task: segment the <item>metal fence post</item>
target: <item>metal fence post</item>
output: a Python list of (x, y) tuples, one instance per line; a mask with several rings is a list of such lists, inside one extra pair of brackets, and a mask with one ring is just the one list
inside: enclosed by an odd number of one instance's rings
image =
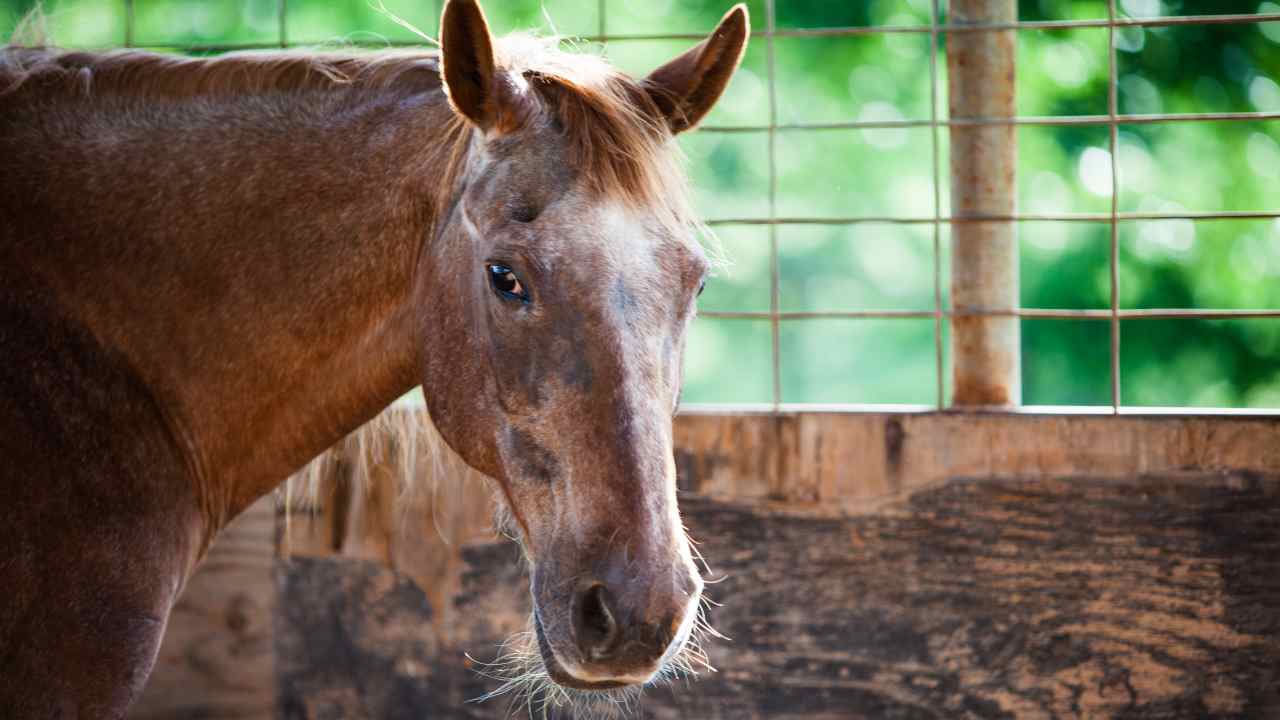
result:
[[(1016, 207), (1016, 126), (1009, 122), (992, 124), (954, 124), (950, 125), (952, 229), (952, 302), (954, 307), (952, 348), (955, 407), (1013, 406), (1021, 403), (1019, 318), (1008, 313), (1017, 309), (1019, 302), (1018, 246), (1015, 223), (1010, 220), (966, 220), (975, 216), (1013, 217)], [(951, 31), (946, 38), (950, 118), (954, 120), (997, 120), (1015, 117), (1016, 30)], [(950, 7), (952, 25), (1010, 23), (1017, 21), (1017, 0), (951, 0)]]

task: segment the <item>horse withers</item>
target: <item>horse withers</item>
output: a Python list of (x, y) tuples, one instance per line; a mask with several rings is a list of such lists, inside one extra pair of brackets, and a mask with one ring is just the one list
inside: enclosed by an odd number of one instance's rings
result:
[(746, 10), (735, 6), (706, 40), (642, 79), (629, 78), (593, 56), (561, 52), (554, 43), (523, 36), (494, 40), (474, 0), (450, 0), (443, 11), (440, 52), (264, 53), (193, 59), (130, 51), (87, 53), (28, 46), (0, 50), (0, 663), (0, 715), (7, 717), (121, 717), (146, 681), (175, 598), (222, 526), (304, 464), (420, 383), (438, 434), (468, 465), (492, 477), (531, 563), (536, 668), (563, 697), (607, 697), (611, 689), (642, 685), (680, 664), (702, 590), (676, 506), (671, 417), (677, 405), (686, 332), (707, 270), (672, 136), (698, 124), (719, 97), (740, 61), (749, 31)]

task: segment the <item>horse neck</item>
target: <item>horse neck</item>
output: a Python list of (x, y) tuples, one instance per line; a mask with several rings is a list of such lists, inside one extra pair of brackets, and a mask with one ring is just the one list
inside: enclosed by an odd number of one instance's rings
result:
[(76, 242), (34, 252), (31, 264), (104, 344), (129, 358), (162, 407), (199, 480), (210, 533), (313, 457), (416, 385), (419, 343), (411, 298), (416, 264), (441, 203), (450, 139), (450, 112), (438, 89), (366, 91), (354, 100), (340, 89), (299, 91), (274, 97), (177, 100), (94, 113), (69, 105), (53, 123), (78, 122), (80, 139), (28, 159), (47, 168), (34, 180), (62, 190), (27, 227), (54, 227)]

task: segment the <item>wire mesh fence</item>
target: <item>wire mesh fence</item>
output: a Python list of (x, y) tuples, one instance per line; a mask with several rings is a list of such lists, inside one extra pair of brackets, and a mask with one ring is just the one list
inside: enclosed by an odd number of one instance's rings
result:
[[(776, 123), (776, 74), (769, 54), (770, 124), (762, 126), (708, 126), (702, 132), (741, 132), (766, 131), (770, 134), (770, 189), (768, 218), (716, 218), (712, 225), (766, 225), (770, 227), (771, 277), (771, 306), (769, 312), (715, 311), (701, 313), (707, 317), (771, 320), (773, 335), (773, 404), (782, 405), (778, 329), (782, 321), (873, 318), (880, 319), (932, 318), (934, 322), (937, 408), (947, 408), (944, 354), (944, 324), (959, 316), (1002, 316), (1109, 321), (1110, 411), (1121, 413), (1121, 328), (1123, 320), (1214, 319), (1251, 319), (1280, 318), (1280, 309), (1161, 308), (1127, 309), (1120, 308), (1120, 224), (1126, 221), (1258, 219), (1276, 219), (1280, 213), (1272, 210), (1203, 212), (1120, 211), (1118, 132), (1122, 125), (1179, 122), (1259, 121), (1280, 118), (1280, 113), (1265, 111), (1131, 114), (1119, 112), (1117, 89), (1117, 27), (1163, 27), (1271, 22), (1280, 20), (1280, 13), (1263, 13), (1131, 18), (1118, 15), (1117, 0), (1107, 0), (1107, 19), (957, 24), (940, 21), (943, 11), (938, 0), (931, 2), (929, 25), (777, 30), (775, 22), (775, 0), (767, 1), (767, 26), (761, 34), (771, 50), (775, 36), (846, 36), (882, 33), (928, 33), (930, 40), (931, 117), (927, 120), (857, 121), (835, 123), (785, 124)], [(1097, 213), (1018, 213), (1007, 215), (946, 215), (942, 208), (938, 129), (998, 125), (1059, 126), (1106, 126), (1109, 136), (1110, 211)], [(1108, 111), (1106, 115), (943, 118), (938, 108), (938, 46), (941, 33), (982, 33), (1075, 28), (1106, 28), (1108, 35)], [(1001, 310), (944, 307), (940, 231), (943, 224), (1031, 221), (1050, 222), (1107, 222), (1110, 234), (1109, 263), (1110, 309), (1020, 308)], [(934, 196), (933, 217), (874, 216), (854, 217), (780, 217), (776, 211), (776, 177), (773, 138), (779, 130), (872, 129), (930, 127)], [(930, 310), (888, 310), (785, 312), (778, 309), (777, 225), (852, 223), (896, 223), (927, 224), (933, 227), (934, 259), (934, 308)]]
[[(784, 389), (784, 332), (794, 324), (821, 321), (915, 321), (932, 325), (933, 408), (949, 407), (949, 338), (955, 318), (990, 317), (1106, 323), (1110, 412), (1124, 412), (1122, 348), (1126, 332), (1143, 332), (1141, 322), (1176, 321), (1269, 320), (1280, 318), (1280, 307), (1125, 307), (1120, 256), (1125, 228), (1137, 223), (1240, 221), (1277, 221), (1280, 211), (1272, 208), (1207, 210), (1126, 208), (1122, 201), (1121, 128), (1198, 123), (1261, 123), (1280, 120), (1280, 110), (1122, 112), (1119, 100), (1121, 34), (1134, 28), (1155, 29), (1280, 23), (1280, 8), (1263, 3), (1255, 13), (1126, 16), (1114, 0), (1105, 0), (1105, 17), (958, 23), (943, 0), (927, 0), (927, 16), (920, 22), (891, 22), (866, 26), (780, 27), (777, 7), (789, 0), (752, 0), (754, 42), (762, 46), (766, 107), (760, 123), (711, 123), (695, 131), (704, 135), (763, 137), (765, 176), (761, 213), (712, 215), (706, 221), (712, 228), (759, 227), (767, 244), (768, 307), (704, 309), (699, 317), (719, 321), (755, 321), (768, 324), (768, 406), (776, 410), (790, 405)], [(1064, 32), (1090, 30), (1106, 32), (1106, 111), (1071, 114), (1013, 114), (1007, 117), (952, 117), (943, 98), (946, 81), (941, 63), (949, 36), (980, 33)], [(965, 223), (1011, 223), (1023, 228), (1033, 223), (1106, 225), (1108, 238), (1106, 271), (1109, 299), (1107, 307), (959, 307), (951, 302), (946, 253), (950, 230)], [(1102, 177), (1109, 190), (1103, 207), (1084, 211), (1019, 211), (1005, 214), (957, 213), (950, 208), (945, 172), (948, 132), (958, 129), (1002, 126), (1042, 128), (1049, 132), (1095, 129), (1106, 132)], [(784, 228), (857, 225), (918, 226), (926, 233), (931, 252), (931, 306), (899, 308), (794, 309), (782, 302), (783, 275), (779, 231)], [(902, 131), (919, 130), (927, 136), (927, 167), (931, 177), (930, 212), (909, 213), (793, 214), (779, 183), (780, 139), (834, 131)], [(781, 112), (778, 42), (805, 42), (881, 36), (911, 36), (927, 42), (929, 95), (921, 117), (867, 117), (831, 120), (788, 119)], [(275, 22), (273, 38), (261, 32), (254, 40), (219, 43), (157, 43), (139, 34), (139, 10), (147, 0), (123, 0), (123, 45), (204, 54), (259, 48), (289, 48), (324, 39), (293, 34), (289, 0), (272, 0)], [(610, 0), (585, 0), (573, 6), (593, 13), (574, 28), (583, 41), (619, 46), (629, 43), (695, 42), (704, 36), (696, 31), (658, 32), (617, 26)], [(377, 38), (375, 45), (421, 45), (419, 40)], [(433, 3), (437, 19), (442, 2)], [(1011, 77), (990, 82), (1013, 82)]]

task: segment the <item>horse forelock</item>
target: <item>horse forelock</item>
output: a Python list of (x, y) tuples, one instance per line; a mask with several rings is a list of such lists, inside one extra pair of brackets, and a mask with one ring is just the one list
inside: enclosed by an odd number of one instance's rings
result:
[(654, 214), (664, 225), (690, 225), (693, 218), (682, 157), (661, 114), (643, 80), (637, 80), (610, 65), (598, 54), (567, 52), (559, 48), (556, 39), (516, 33), (501, 40), (496, 50), (500, 66), (532, 95), (543, 111), (551, 116), (567, 140), (568, 162), (580, 172), (588, 187), (602, 197), (621, 200), (635, 209)]

